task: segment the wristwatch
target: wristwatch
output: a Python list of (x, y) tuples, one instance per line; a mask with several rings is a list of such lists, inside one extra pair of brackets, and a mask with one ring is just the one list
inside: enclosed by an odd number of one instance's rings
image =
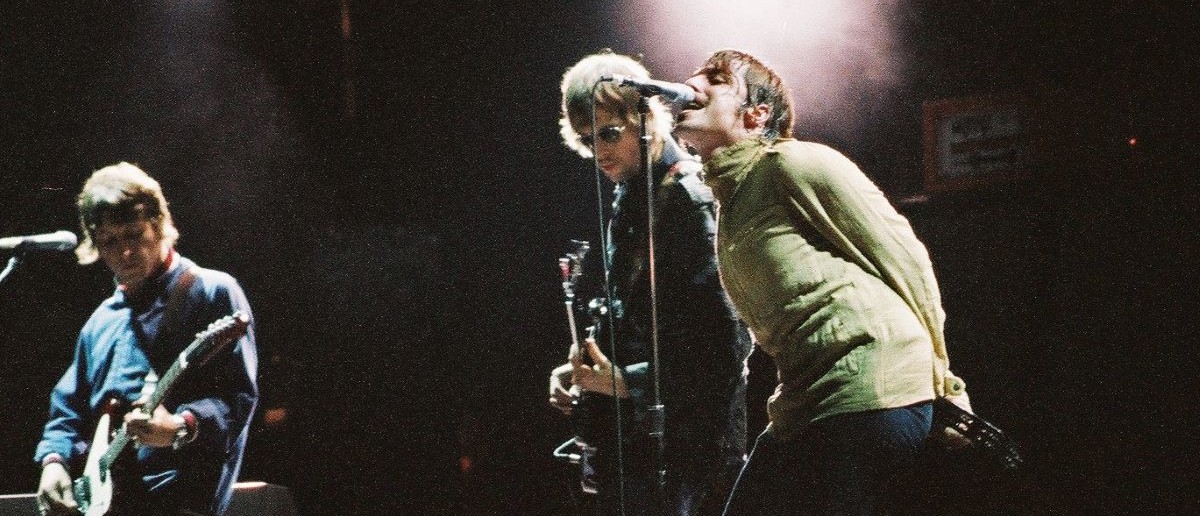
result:
[[(171, 419), (177, 424), (177, 429), (174, 437), (172, 441), (172, 448), (178, 450), (185, 445), (193, 440), (195, 436), (188, 418), (183, 415), (178, 414), (174, 414)], [(190, 415), (190, 413), (184, 413)]]

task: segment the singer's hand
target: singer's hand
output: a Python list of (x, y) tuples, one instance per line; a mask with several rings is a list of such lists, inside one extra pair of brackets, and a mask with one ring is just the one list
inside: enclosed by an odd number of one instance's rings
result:
[(616, 395), (622, 398), (629, 398), (629, 393), (620, 368), (614, 368), (610, 360), (600, 350), (594, 339), (585, 339), (585, 345), (593, 365), (587, 365), (583, 363), (583, 359), (579, 350), (573, 348), (570, 356), (573, 368), (572, 383), (584, 390), (609, 395), (614, 395), (613, 383), (616, 383)]
[[(933, 439), (947, 449), (954, 450), (964, 448), (972, 444), (971, 440), (956, 430), (948, 427), (943, 427), (940, 432), (934, 431)], [(947, 396), (946, 399), (950, 401), (960, 408), (969, 413), (974, 413), (970, 403), (969, 397), (964, 391), (962, 394), (954, 396)]]
[(569, 362), (559, 366), (552, 371), (549, 384), (549, 404), (553, 407), (561, 412), (565, 415), (570, 415), (572, 411), (572, 402), (579, 395), (579, 390), (577, 386), (571, 385), (570, 381), (573, 369), (573, 364)]

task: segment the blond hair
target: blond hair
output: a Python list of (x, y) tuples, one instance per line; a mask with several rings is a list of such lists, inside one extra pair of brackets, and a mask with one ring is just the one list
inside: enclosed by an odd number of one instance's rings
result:
[[(637, 107), (640, 95), (635, 88), (617, 86), (614, 82), (599, 82), (603, 76), (621, 75), (648, 80), (650, 74), (643, 65), (631, 57), (614, 53), (610, 49), (583, 58), (564, 73), (561, 84), (562, 101), (561, 106), (560, 133), (566, 146), (586, 158), (592, 157), (592, 149), (582, 143), (576, 128), (590, 126), (592, 121), (593, 100), (596, 109), (604, 109), (631, 126), (636, 125), (638, 118)], [(651, 98), (646, 130), (652, 137), (656, 151), (661, 149), (662, 138), (668, 137), (672, 127), (670, 112), (657, 98)]]

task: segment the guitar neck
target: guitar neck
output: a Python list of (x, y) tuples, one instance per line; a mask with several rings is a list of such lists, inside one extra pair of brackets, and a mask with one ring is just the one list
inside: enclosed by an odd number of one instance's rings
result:
[(574, 313), (574, 304), (573, 296), (569, 296), (565, 298), (564, 304), (566, 309), (567, 319), (569, 329), (571, 338), (571, 343), (575, 346), (579, 345), (578, 333)]
[[(216, 353), (230, 345), (247, 331), (250, 321), (249, 313), (240, 310), (211, 323), (206, 330), (197, 334), (195, 339), (178, 357), (158, 381), (155, 390), (149, 395), (142, 409), (151, 414), (163, 401), (172, 390), (178, 380), (191, 363), (202, 364), (212, 358)], [(100, 458), (102, 468), (106, 470), (112, 465), (128, 446), (131, 439), (127, 434), (125, 426), (120, 425), (109, 448)]]
[[(152, 412), (167, 396), (175, 382), (181, 375), (186, 366), (184, 359), (186, 351), (172, 365), (159, 381), (155, 390), (150, 396), (142, 409)], [(102, 457), (101, 461), (107, 467), (115, 462), (116, 458), (120, 456), (132, 440), (126, 432), (125, 426), (121, 425), (117, 431), (110, 447)], [(197, 343), (193, 343), (188, 349), (190, 350), (195, 347)]]
[(176, 381), (181, 375), (186, 366), (184, 362), (183, 355), (172, 363), (172, 365), (164, 375), (159, 380), (156, 388), (149, 398), (146, 404), (147, 410), (152, 410), (160, 404), (171, 391)]

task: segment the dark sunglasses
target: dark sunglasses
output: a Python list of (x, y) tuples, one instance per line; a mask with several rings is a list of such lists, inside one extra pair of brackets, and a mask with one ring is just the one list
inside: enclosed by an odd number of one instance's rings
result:
[[(597, 133), (600, 139), (607, 143), (615, 143), (619, 141), (626, 126), (605, 126), (600, 128)], [(587, 147), (593, 147), (595, 136), (592, 134), (580, 135), (580, 142)]]

